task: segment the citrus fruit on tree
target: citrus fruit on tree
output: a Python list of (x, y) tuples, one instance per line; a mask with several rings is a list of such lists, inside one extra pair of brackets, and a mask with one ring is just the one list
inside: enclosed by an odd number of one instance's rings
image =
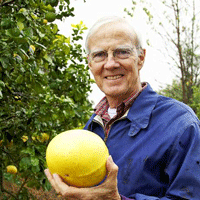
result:
[(24, 141), (22, 142), (26, 142), (28, 140), (28, 136), (24, 135), (20, 138)]
[[(41, 143), (45, 142), (49, 140), (49, 135), (46, 133), (42, 133), (41, 135), (37, 135), (36, 137), (38, 141), (43, 142)], [(33, 140), (36, 138), (32, 137)]]
[(45, 19), (49, 22), (53, 22), (56, 18), (56, 14), (52, 12), (49, 12), (45, 14)]
[(7, 169), (7, 173), (16, 174), (18, 170), (17, 170), (16, 166), (12, 165), (9, 165), (5, 168)]
[(51, 173), (56, 173), (60, 175), (64, 180), (68, 184), (72, 186), (81, 187), (88, 187), (96, 185), (104, 179), (106, 175), (106, 163), (109, 153), (107, 148), (103, 140), (99, 136), (92, 132), (84, 130), (70, 130), (59, 134), (51, 140), (47, 148), (46, 153), (46, 157), (47, 165)]
[(35, 46), (34, 45), (30, 45), (29, 48), (29, 52), (33, 55), (35, 51)]
[(43, 23), (46, 24), (48, 23), (48, 20), (44, 19), (43, 18)]

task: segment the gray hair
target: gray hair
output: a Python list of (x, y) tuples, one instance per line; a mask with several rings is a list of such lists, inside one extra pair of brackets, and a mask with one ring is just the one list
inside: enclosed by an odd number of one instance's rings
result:
[(129, 22), (129, 21), (124, 18), (123, 18), (116, 16), (111, 16), (107, 17), (104, 17), (98, 20), (90, 29), (87, 35), (85, 43), (85, 46), (87, 54), (91, 53), (90, 52), (89, 47), (89, 39), (97, 30), (99, 28), (104, 25), (111, 23), (120, 22), (118, 23), (122, 22), (128, 25), (132, 29), (135, 34), (136, 44), (135, 42), (136, 50), (137, 48), (138, 52), (140, 52), (142, 48), (142, 41), (141, 36), (134, 28)]

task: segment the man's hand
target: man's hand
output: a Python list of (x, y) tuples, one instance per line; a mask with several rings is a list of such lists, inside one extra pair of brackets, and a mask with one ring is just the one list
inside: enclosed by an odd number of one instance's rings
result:
[(67, 185), (57, 174), (53, 174), (53, 176), (50, 172), (49, 169), (45, 169), (45, 173), (49, 181), (58, 194), (60, 194), (67, 199), (72, 200), (121, 200), (121, 198), (118, 192), (117, 183), (118, 166), (114, 163), (111, 156), (109, 156), (106, 166), (107, 168), (107, 176), (104, 182), (100, 185), (88, 188), (78, 188)]

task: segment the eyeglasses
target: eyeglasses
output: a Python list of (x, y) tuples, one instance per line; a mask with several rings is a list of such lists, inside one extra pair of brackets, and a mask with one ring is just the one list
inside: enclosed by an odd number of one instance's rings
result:
[[(133, 56), (133, 48), (118, 48), (114, 50), (113, 51), (113, 57), (119, 59), (126, 59), (130, 57), (132, 54)], [(97, 51), (90, 54), (90, 57), (92, 61), (97, 62), (95, 63), (101, 62), (106, 60), (108, 56), (108, 52), (107, 51), (99, 50), (101, 51)]]

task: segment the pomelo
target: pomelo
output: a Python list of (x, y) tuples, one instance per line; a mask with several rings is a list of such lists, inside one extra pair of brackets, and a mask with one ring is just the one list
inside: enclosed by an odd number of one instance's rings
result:
[(59, 134), (51, 140), (47, 148), (46, 153), (46, 157), (47, 165), (51, 173), (56, 173), (60, 175), (64, 180), (68, 184), (72, 186), (81, 187), (90, 187), (96, 185), (102, 181), (105, 177), (106, 173), (106, 163), (109, 153), (107, 148), (103, 140), (99, 136), (92, 132), (84, 130), (70, 130)]

